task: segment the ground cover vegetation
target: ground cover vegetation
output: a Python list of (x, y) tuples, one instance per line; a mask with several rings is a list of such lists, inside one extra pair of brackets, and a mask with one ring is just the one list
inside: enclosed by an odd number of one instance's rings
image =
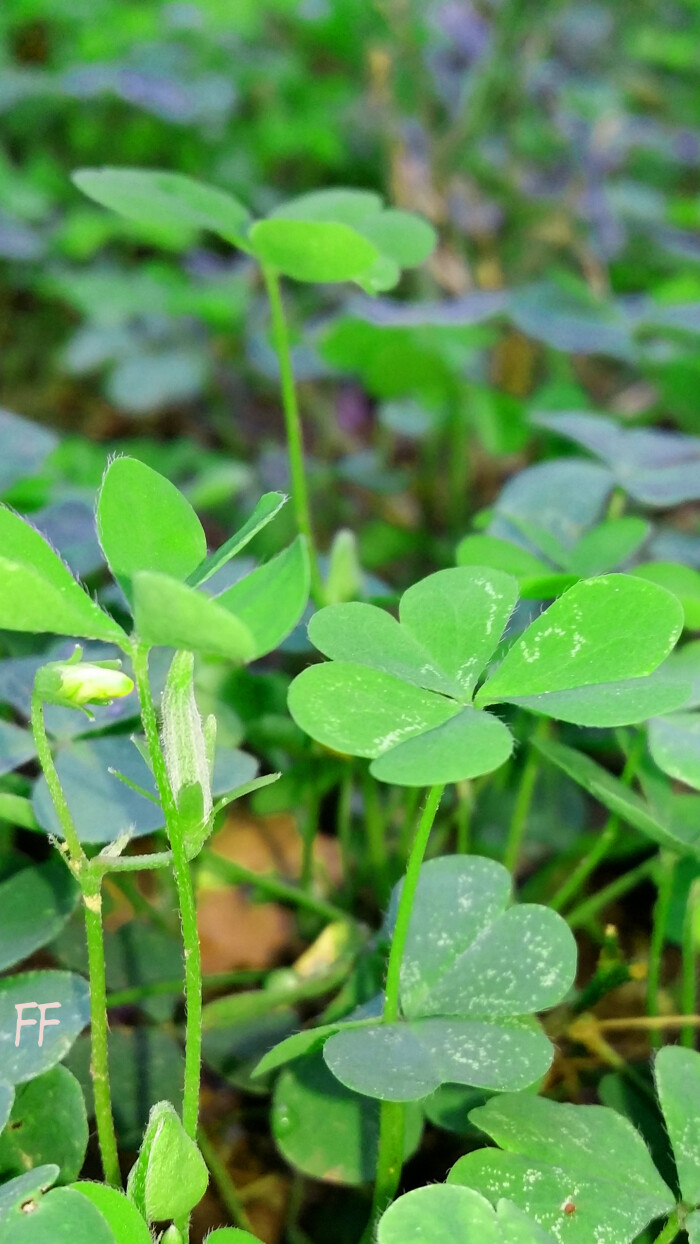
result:
[(644, 4), (513, 0), (173, 2), (10, 0), (0, 17), (0, 340), (0, 1244), (457, 1244), (700, 1244), (700, 1076), (698, 982), (700, 919), (700, 155), (697, 0)]

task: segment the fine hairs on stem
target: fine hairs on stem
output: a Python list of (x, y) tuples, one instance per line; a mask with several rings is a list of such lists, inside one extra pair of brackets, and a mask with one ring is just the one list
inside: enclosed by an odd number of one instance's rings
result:
[[(184, 951), (186, 1024), (183, 1108), (183, 1127), (192, 1140), (197, 1140), (198, 1126), (202, 1039), (202, 974), (194, 889), (190, 869), (185, 850), (181, 824), (161, 747), (156, 712), (151, 693), (148, 672), (148, 649), (137, 642), (133, 646), (132, 661), (147, 746), (156, 784), (160, 797), (173, 856), (173, 867), (179, 903)], [(187, 1238), (187, 1221), (175, 1223), (183, 1237)]]
[[(445, 786), (440, 785), (430, 788), (418, 825), (399, 899), (386, 977), (383, 1022), (394, 1023), (399, 1017), (400, 974), (420, 872), (430, 835)], [(377, 1170), (371, 1217), (361, 1244), (370, 1244), (378, 1218), (394, 1197), (398, 1188), (403, 1162), (405, 1108), (402, 1103), (382, 1101), (380, 1108), (380, 1128)]]
[(98, 1144), (106, 1183), (118, 1187), (122, 1184), (112, 1109), (108, 1055), (105, 962), (101, 893), (102, 871), (84, 853), (54, 762), (44, 723), (43, 702), (35, 690), (31, 702), (31, 724), (39, 759), (66, 844), (59, 849), (80, 887), (84, 906), (88, 962), (91, 1030), (91, 1058), (90, 1067), (93, 1089)]

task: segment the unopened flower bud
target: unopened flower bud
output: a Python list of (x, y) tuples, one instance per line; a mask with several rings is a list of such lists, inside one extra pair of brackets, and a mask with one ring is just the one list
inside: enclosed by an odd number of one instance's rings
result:
[(81, 649), (77, 649), (69, 661), (49, 663), (38, 671), (35, 681), (35, 689), (43, 703), (84, 710), (89, 705), (109, 705), (114, 699), (128, 696), (134, 688), (133, 680), (122, 671), (120, 661), (90, 662), (81, 662)]
[(194, 658), (192, 652), (180, 651), (173, 657), (162, 698), (162, 747), (169, 779), (181, 819), (181, 829), (188, 858), (193, 858), (201, 847), (210, 829), (209, 824), (213, 808), (211, 785), (211, 772), (213, 761), (215, 720), (209, 718), (204, 726), (196, 704), (194, 689)]

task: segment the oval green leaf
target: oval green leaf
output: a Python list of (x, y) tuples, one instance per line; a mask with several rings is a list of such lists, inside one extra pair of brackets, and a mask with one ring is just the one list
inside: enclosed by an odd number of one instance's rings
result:
[(104, 1184), (88, 1181), (82, 1181), (73, 1185), (73, 1189), (93, 1204), (110, 1227), (116, 1244), (152, 1244), (152, 1237), (144, 1220), (134, 1205), (122, 1191)]
[(255, 654), (255, 641), (247, 627), (227, 610), (203, 593), (163, 574), (141, 570), (134, 576), (133, 587), (135, 625), (140, 639), (150, 645), (172, 647), (221, 656), (239, 664), (252, 660)]
[(465, 706), (458, 714), (448, 721), (390, 748), (372, 762), (370, 768), (372, 775), (384, 782), (408, 786), (430, 786), (465, 780), (490, 772), (502, 765), (510, 756), (513, 746), (513, 738), (505, 725), (495, 715)]
[(51, 1160), (59, 1166), (59, 1180), (64, 1184), (77, 1178), (83, 1165), (88, 1139), (88, 1126), (84, 1099), (79, 1083), (67, 1068), (60, 1065), (18, 1087), (8, 1127), (0, 1136), (0, 1175), (5, 1178), (22, 1174)]
[(468, 1244), (554, 1244), (553, 1237), (543, 1232), (538, 1226), (507, 1202), (500, 1202), (496, 1212), (486, 1199), (472, 1189), (451, 1185), (430, 1185), (412, 1191), (399, 1198), (382, 1216), (377, 1229), (378, 1244), (454, 1244), (458, 1241)]
[(288, 702), (291, 715), (299, 726), (319, 742), (341, 753), (374, 758), (405, 740), (438, 726), (461, 711), (459, 704), (374, 669), (345, 662), (336, 662), (307, 668), (295, 679), (290, 688)]
[(0, 505), (0, 628), (11, 630), (48, 633), (99, 639), (122, 645), (125, 638), (124, 632), (86, 593), (45, 539), (32, 526), (6, 507)]
[(155, 571), (183, 581), (200, 565), (206, 554), (206, 538), (198, 517), (185, 497), (169, 480), (138, 460), (130, 457), (118, 457), (111, 461), (104, 475), (97, 503), (97, 529), (100, 543), (112, 573), (127, 597), (131, 601), (133, 577), (138, 571)]
[[(272, 1131), (281, 1153), (292, 1166), (315, 1179), (352, 1186), (371, 1182), (376, 1172), (379, 1132), (379, 1104), (346, 1089), (330, 1072), (319, 1052), (293, 1064), (284, 1071), (276, 1083), (272, 1109)], [(412, 1108), (407, 1114), (403, 1156), (408, 1159), (418, 1146), (422, 1130), (422, 1112)]]
[(255, 659), (272, 651), (288, 636), (300, 620), (308, 602), (310, 575), (308, 554), (304, 537), (299, 536), (290, 546), (268, 562), (260, 566), (214, 599), (218, 605), (232, 613), (248, 630), (253, 638)]
[[(89, 1022), (89, 989), (86, 981), (78, 975), (68, 972), (50, 970), (21, 973), (0, 980), (0, 1063), (4, 1080), (14, 1085), (30, 1080), (53, 1067), (63, 1059), (79, 1034)], [(37, 1007), (26, 1006), (21, 1015), (25, 1021), (34, 1020), (34, 1024), (25, 1023), (18, 1032), (17, 1026), (20, 1016), (16, 1005), (29, 1004), (60, 1004), (45, 1011), (46, 1025), (43, 1032), (42, 1046), (38, 1044), (40, 1032), (40, 1012)], [(20, 1043), (14, 1044), (18, 1035)]]
[[(650, 675), (671, 651), (683, 627), (683, 611), (678, 601), (664, 589), (631, 576), (609, 575), (577, 583), (550, 606), (511, 647), (498, 669), (477, 695), (477, 701), (487, 704), (515, 696), (535, 695)], [(634, 641), (630, 642), (632, 624)]]
[(34, 951), (52, 940), (67, 921), (77, 905), (80, 889), (63, 861), (54, 853), (45, 863), (28, 867), (0, 884), (0, 972), (26, 958)]
[(214, 232), (236, 247), (246, 249), (245, 234), (250, 218), (247, 209), (228, 193), (183, 175), (157, 170), (106, 167), (101, 169), (86, 169), (75, 172), (72, 179), (78, 188), (90, 198), (118, 214), (148, 227), (168, 225), (181, 226)]

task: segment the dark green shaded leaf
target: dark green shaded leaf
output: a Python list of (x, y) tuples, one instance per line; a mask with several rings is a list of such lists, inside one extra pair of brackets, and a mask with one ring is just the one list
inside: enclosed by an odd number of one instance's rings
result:
[(79, 895), (79, 889), (64, 861), (55, 854), (44, 863), (26, 868), (0, 884), (0, 971), (28, 957), (33, 951), (51, 941), (61, 929), (77, 906)]
[(18, 1087), (9, 1123), (0, 1137), (0, 1172), (4, 1177), (19, 1175), (50, 1160), (60, 1167), (58, 1179), (62, 1184), (76, 1179), (82, 1167), (88, 1142), (88, 1129), (85, 1105), (80, 1085), (68, 1069), (60, 1065)]

